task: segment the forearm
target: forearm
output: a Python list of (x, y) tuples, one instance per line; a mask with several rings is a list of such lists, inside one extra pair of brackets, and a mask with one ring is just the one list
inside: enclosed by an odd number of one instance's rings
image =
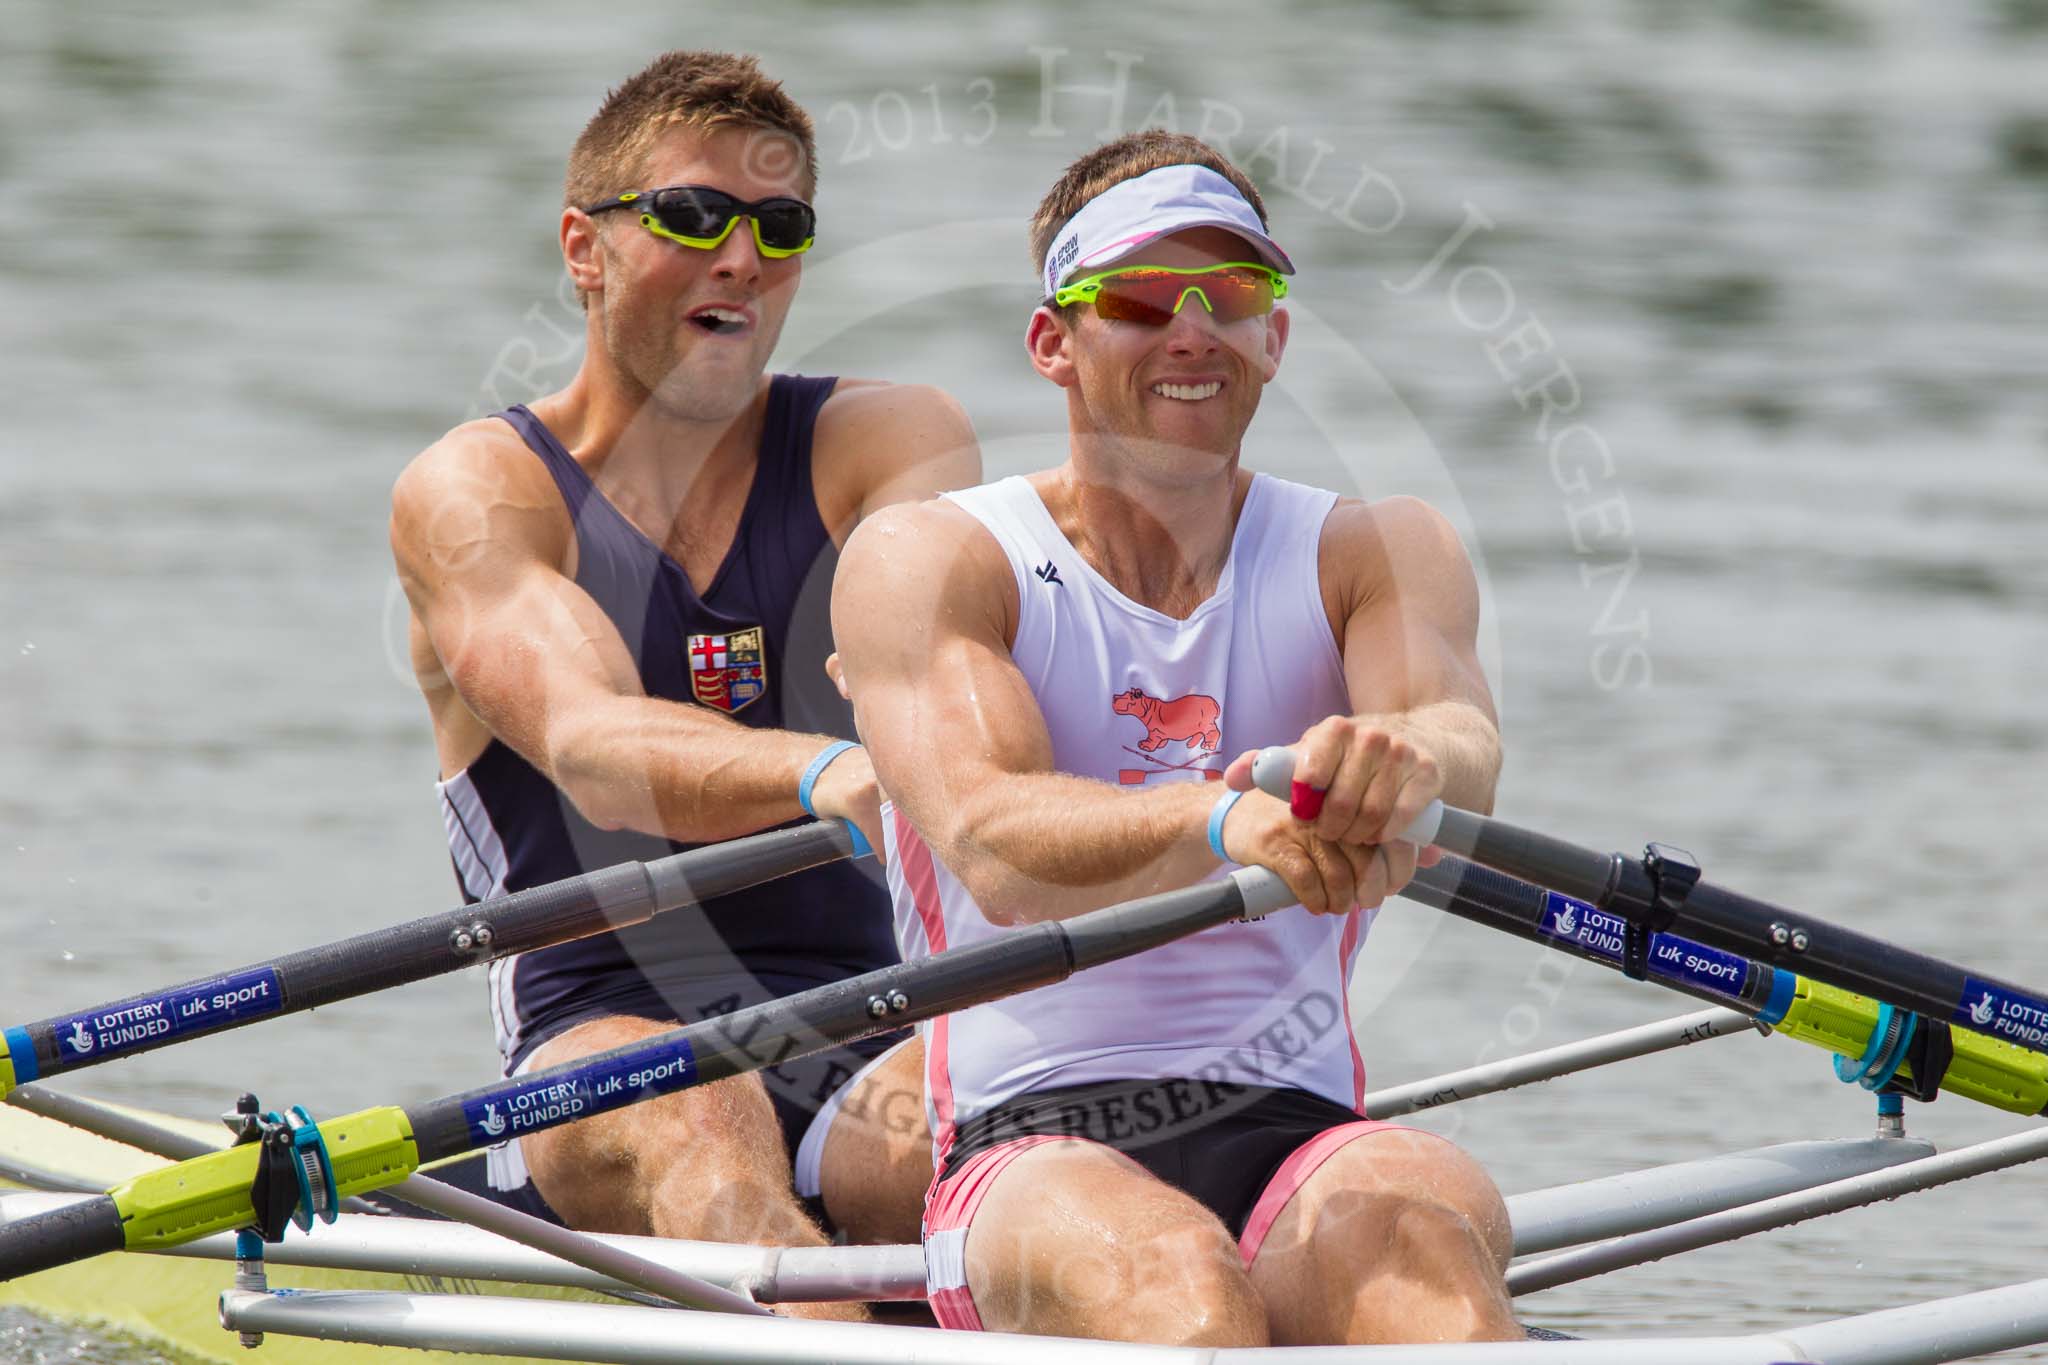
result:
[(1175, 783), (1135, 792), (1067, 774), (1038, 772), (1002, 775), (953, 805), (952, 816), (929, 822), (944, 830), (936, 850), (993, 922), (1009, 924), (1066, 918), (1121, 901), (1192, 884), (1212, 872), (1218, 863), (1207, 843), (1206, 820), (1222, 789), (1214, 784)]
[(788, 821), (802, 814), (795, 791), (802, 773), (831, 737), (747, 727), (703, 708), (646, 697), (620, 697), (580, 708), (576, 721), (553, 727), (550, 736), (550, 774), (586, 818), (604, 828), (627, 828), (684, 842), (701, 843), (736, 837)]
[(1502, 760), (1498, 731), (1492, 719), (1482, 709), (1466, 701), (1444, 701), (1425, 705), (1405, 712), (1358, 717), (1414, 744), (1434, 758), (1443, 781), (1442, 800), (1447, 805), (1484, 814), (1491, 813)]

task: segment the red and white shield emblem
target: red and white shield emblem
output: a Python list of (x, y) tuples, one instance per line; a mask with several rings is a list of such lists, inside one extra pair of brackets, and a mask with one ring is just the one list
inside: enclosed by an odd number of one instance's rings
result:
[(691, 635), (687, 640), (693, 696), (700, 703), (733, 714), (760, 698), (766, 688), (764, 638), (760, 626), (723, 635)]

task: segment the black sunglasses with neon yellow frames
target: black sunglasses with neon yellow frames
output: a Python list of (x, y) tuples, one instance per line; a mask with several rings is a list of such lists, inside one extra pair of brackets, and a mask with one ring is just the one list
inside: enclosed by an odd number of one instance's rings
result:
[(742, 217), (750, 223), (756, 244), (763, 258), (782, 259), (808, 251), (815, 241), (816, 215), (810, 204), (793, 197), (779, 196), (748, 202), (719, 189), (701, 185), (679, 185), (650, 190), (626, 192), (582, 210), (591, 215), (623, 207), (640, 211), (641, 224), (656, 235), (696, 249), (710, 250), (722, 245)]

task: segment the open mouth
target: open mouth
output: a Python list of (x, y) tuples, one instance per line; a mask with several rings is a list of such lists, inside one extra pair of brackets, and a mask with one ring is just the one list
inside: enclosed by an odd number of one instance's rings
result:
[(689, 315), (689, 321), (704, 331), (716, 335), (732, 335), (744, 332), (751, 328), (752, 322), (748, 314), (738, 309), (716, 306), (699, 309)]
[(1222, 381), (1210, 381), (1197, 384), (1179, 384), (1167, 382), (1154, 383), (1150, 391), (1160, 396), (1181, 401), (1201, 401), (1216, 395), (1222, 388)]

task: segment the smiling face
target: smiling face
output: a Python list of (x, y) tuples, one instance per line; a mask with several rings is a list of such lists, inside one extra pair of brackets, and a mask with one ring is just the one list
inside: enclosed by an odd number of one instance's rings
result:
[[(752, 402), (801, 276), (801, 257), (774, 259), (761, 256), (749, 221), (742, 221), (715, 249), (701, 249), (659, 237), (642, 226), (631, 209), (616, 209), (595, 217), (596, 239), (587, 245), (587, 268), (598, 272), (590, 303), (603, 345), (618, 373), (670, 416), (687, 421), (730, 421)], [(636, 183), (619, 191), (689, 184), (715, 187), (744, 201), (805, 196), (803, 164), (777, 133), (728, 127), (709, 132), (674, 129), (656, 142)]]
[[(1130, 459), (1143, 461), (1160, 475), (1206, 476), (1233, 457), (1257, 408), (1262, 388), (1276, 375), (1289, 324), (1284, 309), (1230, 323), (1218, 323), (1199, 299), (1189, 294), (1166, 326), (1102, 319), (1085, 303), (1060, 313), (1043, 307), (1033, 316), (1028, 339), (1038, 371), (1068, 390), (1070, 422), (1074, 434), (1112, 437)], [(1119, 267), (1145, 265), (1188, 268), (1256, 258), (1248, 242), (1223, 229), (1203, 227), (1173, 234), (1114, 264)]]

